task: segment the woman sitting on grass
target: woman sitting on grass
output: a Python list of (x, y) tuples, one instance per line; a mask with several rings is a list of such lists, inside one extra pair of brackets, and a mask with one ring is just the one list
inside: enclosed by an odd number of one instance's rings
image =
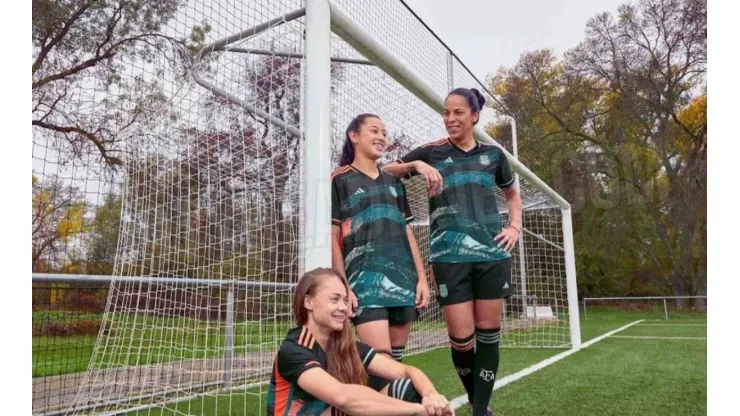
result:
[[(297, 284), (294, 301), (294, 316), (299, 326), (290, 330), (280, 347), (275, 361), (269, 389), (267, 406), (269, 415), (292, 415), (331, 416), (349, 414), (358, 416), (411, 415), (455, 415), (446, 398), (437, 393), (430, 380), (418, 369), (395, 361), (381, 354), (376, 354), (374, 349), (363, 343), (356, 341), (348, 319), (349, 307), (348, 287), (344, 279), (335, 270), (319, 268), (305, 274)], [(378, 392), (368, 387), (368, 374), (393, 381)]]

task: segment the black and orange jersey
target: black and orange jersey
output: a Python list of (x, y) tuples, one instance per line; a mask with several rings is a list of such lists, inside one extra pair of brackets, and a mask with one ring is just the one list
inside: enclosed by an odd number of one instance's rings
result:
[[(306, 370), (319, 367), (327, 371), (327, 356), (306, 326), (299, 326), (288, 331), (286, 339), (282, 342), (274, 362), (267, 400), (268, 416), (319, 416), (329, 405), (301, 389), (298, 383), (298, 379)], [(366, 370), (375, 355), (375, 350), (366, 344), (357, 341), (357, 346), (361, 360)]]

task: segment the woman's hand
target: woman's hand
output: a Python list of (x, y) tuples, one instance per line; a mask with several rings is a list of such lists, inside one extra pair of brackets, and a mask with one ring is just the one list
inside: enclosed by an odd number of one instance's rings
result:
[(415, 304), (417, 309), (423, 309), (427, 307), (430, 299), (430, 295), (429, 290), (427, 283), (425, 279), (421, 279), (417, 282), (416, 289), (416, 293)]
[(443, 180), (441, 175), (438, 170), (425, 163), (421, 161), (414, 161), (413, 165), (416, 172), (421, 175), (425, 178), (430, 196), (434, 196), (442, 189), (443, 185)]
[(452, 415), (454, 416), (454, 411), (450, 404), (444, 396), (436, 393), (425, 396), (422, 400), (422, 404), (427, 410), (428, 415), (443, 416)]
[(519, 229), (513, 226), (508, 226), (503, 228), (502, 232), (495, 237), (493, 241), (499, 241), (498, 248), (504, 246), (504, 248), (507, 252), (511, 252), (511, 251), (518, 240), (520, 234)]
[(349, 316), (352, 317), (350, 318), (355, 317), (355, 313), (359, 306), (357, 298), (352, 289), (349, 289), (349, 303), (350, 311)]

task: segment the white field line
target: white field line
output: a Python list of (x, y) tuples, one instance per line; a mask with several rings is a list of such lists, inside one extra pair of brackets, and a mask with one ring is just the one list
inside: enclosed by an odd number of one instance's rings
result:
[(707, 340), (707, 337), (673, 337), (651, 336), (614, 336), (611, 338), (632, 339), (645, 339), (668, 340)]
[[(674, 319), (676, 320), (671, 320), (674, 322), (707, 322), (707, 319)], [(658, 322), (669, 322), (665, 319), (646, 319), (643, 321)]]
[[(516, 381), (544, 368), (573, 354), (578, 350), (571, 349), (564, 352), (544, 360), (531, 366), (495, 381), (494, 391)], [(584, 349), (608, 337), (609, 337), (643, 321), (644, 320), (638, 320), (619, 328), (601, 335), (595, 338), (583, 343), (581, 349)], [(467, 394), (464, 394), (449, 401), (455, 410), (467, 403)]]
[(706, 324), (653, 324), (645, 323), (647, 324), (642, 324), (636, 325), (641, 327), (646, 326), (654, 326), (673, 327), (701, 327), (705, 327), (708, 325)]

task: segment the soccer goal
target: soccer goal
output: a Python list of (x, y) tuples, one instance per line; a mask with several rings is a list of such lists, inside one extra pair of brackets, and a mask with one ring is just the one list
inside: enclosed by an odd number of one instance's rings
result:
[[(121, 226), (111, 287), (102, 326), (89, 365), (69, 413), (100, 412), (138, 414), (222, 414), (223, 409), (259, 409), (277, 346), (292, 325), (291, 302), (294, 285), (303, 271), (331, 265), (330, 180), (346, 126), (357, 113), (370, 112), (380, 115), (389, 128), (389, 161), (423, 143), (446, 136), (441, 116), (445, 94), (455, 87), (475, 87), (488, 94), (480, 82), (401, 0), (190, 0), (162, 27), (162, 36), (184, 40), (181, 46), (154, 48), (123, 65), (120, 75), (132, 82), (156, 83), (160, 89), (158, 110), (143, 115), (136, 131), (124, 137)], [(507, 151), (521, 191), (524, 207), (522, 240), (512, 255), (514, 296), (506, 302), (502, 341), (503, 347), (581, 348), (570, 204)], [(448, 340), (440, 307), (434, 300), (414, 324), (407, 352), (412, 354), (446, 346)], [(413, 226), (424, 258), (429, 254), (427, 193), (420, 179), (406, 182), (415, 219)], [(496, 143), (484, 130), (498, 116), (486, 108), (474, 133), (477, 141)], [(506, 222), (506, 204), (499, 194), (499, 206)], [(109, 92), (107, 104), (115, 103), (115, 92)]]

